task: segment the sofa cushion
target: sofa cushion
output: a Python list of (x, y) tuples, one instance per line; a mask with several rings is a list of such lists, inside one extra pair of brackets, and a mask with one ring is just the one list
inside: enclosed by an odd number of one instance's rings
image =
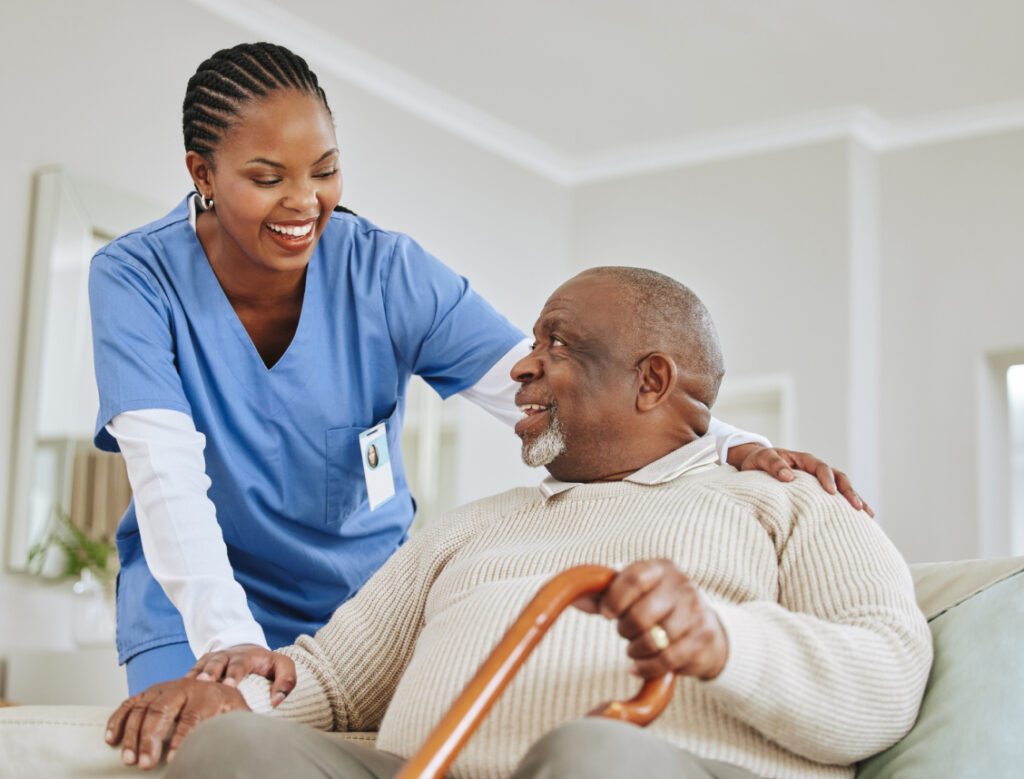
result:
[(897, 745), (861, 764), (857, 773), (858, 779), (881, 779), (891, 777), (999, 777), (1020, 775), (1024, 761), (1024, 738), (1021, 733), (1021, 708), (1024, 697), (1024, 571), (1024, 558), (927, 564), (913, 567), (918, 601), (929, 620), (936, 655), (919, 716), (914, 727)]
[(992, 585), (1024, 570), (1024, 557), (921, 563), (910, 566), (915, 588), (916, 598), (919, 606), (929, 621)]

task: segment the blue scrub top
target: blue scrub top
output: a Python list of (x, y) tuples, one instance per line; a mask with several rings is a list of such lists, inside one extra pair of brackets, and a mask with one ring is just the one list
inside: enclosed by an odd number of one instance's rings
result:
[[(309, 262), (302, 311), (293, 341), (278, 362), (268, 370), (222, 290), (188, 219), (187, 198), (166, 218), (121, 237), (99, 251), (91, 263), (89, 282), (96, 372), (100, 402), (94, 443), (102, 450), (118, 451), (105, 426), (118, 412), (168, 408), (189, 414), (206, 438), (206, 468), (213, 485), (209, 488), (234, 572), (271, 647), (289, 644), (301, 633), (313, 633), (373, 574), (404, 540), (416, 507), (405, 479), (400, 442), (407, 382), (413, 373), (424, 377), (443, 398), (470, 387), (524, 336), (452, 271), (406, 236), (381, 229), (352, 214), (334, 212)], [(146, 649), (187, 640), (180, 615), (151, 575), (142, 553), (133, 501), (119, 524), (117, 542), (121, 565), (117, 594), (118, 646), (121, 662)], [(396, 490), (395, 498), (370, 512), (357, 435), (385, 420)]]

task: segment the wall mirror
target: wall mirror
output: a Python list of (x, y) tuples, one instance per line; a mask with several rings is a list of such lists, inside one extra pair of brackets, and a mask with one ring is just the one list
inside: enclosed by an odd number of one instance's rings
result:
[[(111, 536), (130, 495), (120, 456), (96, 452), (91, 443), (98, 401), (94, 377), (87, 286), (88, 266), (93, 253), (110, 239), (161, 216), (165, 209), (107, 185), (55, 168), (41, 169), (35, 176), (15, 407), (8, 514), (8, 568), (19, 571), (29, 570), (30, 550), (45, 537), (57, 517), (64, 516), (89, 536)], [(54, 574), (44, 559), (33, 558), (34, 573)]]

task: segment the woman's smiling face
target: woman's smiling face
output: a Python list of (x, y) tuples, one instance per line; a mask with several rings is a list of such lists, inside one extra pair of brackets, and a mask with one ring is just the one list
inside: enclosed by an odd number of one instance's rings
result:
[(210, 248), (217, 256), (209, 258), (217, 265), (233, 272), (302, 270), (308, 263), (315, 246), (341, 196), (342, 188), (337, 144), (332, 119), (321, 101), (307, 92), (285, 88), (244, 105), (215, 150), (212, 165), (195, 152), (189, 152), (187, 163), (202, 193), (213, 198), (217, 226)]

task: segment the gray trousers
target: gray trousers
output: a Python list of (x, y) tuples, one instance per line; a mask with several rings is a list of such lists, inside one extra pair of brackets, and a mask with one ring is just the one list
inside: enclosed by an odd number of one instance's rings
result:
[[(291, 779), (392, 779), (402, 767), (402, 758), (298, 724), (244, 712), (236, 712), (216, 717), (200, 725), (186, 739), (166, 774), (167, 779), (213, 777), (220, 779), (287, 776)], [(755, 775), (732, 765), (698, 758), (635, 726), (606, 719), (588, 718), (565, 723), (540, 739), (528, 752), (510, 779), (596, 779), (641, 776), (645, 779), (756, 779)]]

